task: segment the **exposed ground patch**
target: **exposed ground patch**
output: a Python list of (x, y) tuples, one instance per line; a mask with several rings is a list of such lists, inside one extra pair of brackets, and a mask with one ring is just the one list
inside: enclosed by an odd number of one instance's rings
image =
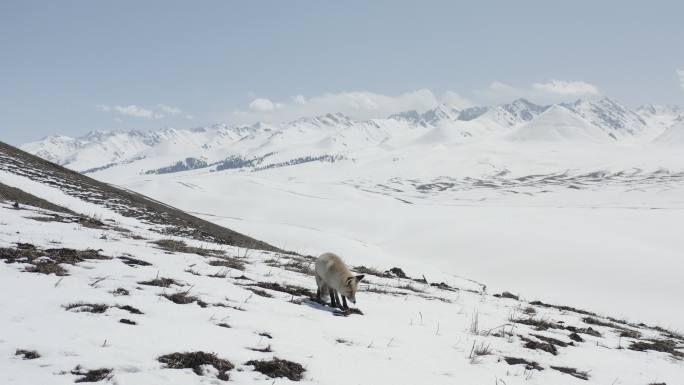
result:
[(40, 358), (40, 354), (37, 351), (33, 350), (17, 349), (15, 353), (15, 356), (23, 356), (24, 361), (25, 360), (30, 360)]
[(138, 284), (142, 285), (162, 287), (167, 288), (173, 285), (179, 286), (183, 286), (183, 284), (178, 282), (174, 279), (165, 277), (158, 277), (156, 278), (151, 280), (138, 282)]
[(225, 267), (242, 271), (246, 270), (245, 269), (245, 263), (243, 259), (233, 257), (223, 256), (219, 258), (211, 260), (208, 265), (215, 266)]
[(637, 351), (645, 351), (649, 350), (654, 351), (669, 353), (676, 358), (684, 358), (684, 353), (678, 350), (677, 351), (678, 346), (677, 342), (673, 340), (661, 339), (660, 340), (654, 339), (649, 340), (632, 342), (629, 347), (629, 349)]
[(185, 242), (181, 240), (167, 239), (161, 239), (156, 241), (150, 242), (156, 245), (163, 250), (170, 252), (180, 252), (184, 253), (197, 254), (203, 256), (219, 256), (225, 253), (221, 250), (198, 247), (188, 246)]
[(523, 358), (511, 357), (504, 357), (504, 359), (508, 365), (525, 365), (525, 369), (530, 370), (536, 370), (540, 371), (545, 370), (535, 361), (527, 360)]
[(170, 294), (162, 294), (160, 295), (177, 304), (189, 304), (195, 302), (201, 307), (207, 307), (208, 305), (207, 303), (201, 300), (197, 297), (189, 294), (186, 290), (185, 292), (178, 292)]
[(68, 275), (67, 271), (61, 264), (75, 265), (86, 260), (102, 260), (110, 258), (99, 253), (99, 250), (85, 249), (87, 250), (79, 250), (67, 248), (58, 248), (42, 249), (28, 243), (17, 243), (15, 248), (0, 248), (0, 260), (4, 260), (7, 263), (20, 263), (29, 264), (24, 271), (45, 274), (54, 274), (60, 276)]
[(568, 367), (552, 366), (550, 367), (553, 369), (561, 372), (583, 380), (588, 380), (589, 378), (589, 373), (586, 371), (581, 371), (577, 369)]
[(97, 382), (112, 378), (111, 376), (112, 369), (106, 368), (87, 370), (83, 369), (80, 365), (71, 370), (71, 375), (81, 376), (75, 380), (76, 383), (91, 382)]
[(281, 284), (273, 282), (259, 282), (252, 285), (262, 288), (285, 293), (290, 294), (294, 296), (302, 296), (311, 298), (315, 296), (315, 295), (310, 289), (295, 285), (291, 284)]
[(110, 308), (118, 308), (127, 311), (132, 314), (144, 314), (142, 311), (129, 305), (110, 305), (99, 303), (86, 303), (80, 302), (78, 303), (72, 303), (64, 306), (65, 310), (69, 311), (78, 312), (85, 312), (99, 314), (104, 313)]
[(228, 372), (234, 368), (234, 365), (229, 361), (218, 357), (214, 354), (200, 351), (182, 353), (178, 352), (165, 355), (158, 357), (158, 361), (166, 365), (166, 368), (173, 369), (192, 369), (194, 373), (200, 376), (206, 375), (202, 367), (202, 366), (207, 365), (213, 366), (218, 372), (217, 378), (224, 381), (229, 381), (229, 376)]
[(255, 370), (269, 377), (274, 378), (284, 377), (294, 381), (302, 380), (305, 370), (302, 365), (294, 362), (281, 359), (275, 357), (270, 360), (252, 360), (245, 363), (245, 365), (251, 365), (255, 367)]

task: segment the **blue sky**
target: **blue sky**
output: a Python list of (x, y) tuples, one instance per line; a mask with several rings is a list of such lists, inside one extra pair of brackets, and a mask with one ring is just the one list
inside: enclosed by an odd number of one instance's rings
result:
[(0, 8), (0, 140), (18, 144), (52, 134), (79, 136), (91, 130), (197, 126), (217, 122), (245, 123), (255, 120), (278, 120), (336, 110), (360, 117), (380, 116), (402, 109), (424, 109), (442, 101), (462, 106), (496, 103), (523, 96), (540, 103), (606, 95), (633, 107), (641, 103), (684, 104), (684, 23), (682, 2), (574, 1), (570, 2), (526, 1), (418, 1), (242, 1), (26, 1), (2, 0)]

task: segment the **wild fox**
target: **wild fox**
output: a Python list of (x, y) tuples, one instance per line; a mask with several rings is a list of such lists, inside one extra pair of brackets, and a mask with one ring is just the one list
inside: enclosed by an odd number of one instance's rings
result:
[[(356, 303), (355, 296), (359, 282), (364, 278), (364, 275), (353, 275), (344, 264), (340, 257), (332, 253), (324, 253), (316, 260), (315, 267), (316, 281), (318, 289), (316, 298), (320, 301), (329, 294), (331, 303), (331, 307), (340, 307), (344, 309), (348, 308), (346, 299), (349, 299), (352, 303)], [(338, 291), (342, 296), (342, 305), (337, 296)]]

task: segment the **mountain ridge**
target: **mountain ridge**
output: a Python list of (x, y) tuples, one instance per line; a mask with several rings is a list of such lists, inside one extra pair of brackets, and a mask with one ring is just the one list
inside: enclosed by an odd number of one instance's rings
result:
[[(60, 135), (52, 135), (19, 147), (48, 160), (78, 171), (90, 170), (144, 158), (159, 158), (160, 162), (173, 163), (182, 157), (207, 158), (213, 163), (232, 156), (257, 157), (272, 153), (295, 152), (290, 158), (344, 154), (361, 151), (374, 146), (389, 150), (416, 144), (431, 144), (519, 138), (538, 131), (539, 137), (535, 141), (543, 140), (551, 142), (565, 141), (572, 135), (569, 131), (576, 130), (576, 137), (587, 131), (600, 131), (612, 140), (597, 142), (662, 143), (669, 137), (663, 135), (669, 128), (684, 120), (684, 111), (678, 107), (646, 105), (632, 110), (612, 99), (606, 97), (596, 100), (578, 100), (574, 102), (548, 105), (539, 105), (522, 98), (501, 105), (473, 107), (462, 109), (443, 103), (424, 112), (406, 111), (381, 118), (358, 120), (341, 113), (330, 113), (279, 123), (256, 122), (250, 125), (234, 125), (223, 123), (185, 129), (167, 127), (156, 130), (143, 131), (135, 129), (129, 130), (93, 131), (76, 138)], [(551, 122), (548, 116), (540, 122), (535, 123), (545, 112), (555, 107), (563, 107), (565, 115), (574, 115), (563, 122)], [(551, 135), (547, 130), (553, 131), (555, 123), (565, 125), (563, 135)], [(524, 127), (531, 124), (535, 126), (544, 125), (533, 130)], [(164, 163), (158, 163), (152, 168), (163, 167)]]

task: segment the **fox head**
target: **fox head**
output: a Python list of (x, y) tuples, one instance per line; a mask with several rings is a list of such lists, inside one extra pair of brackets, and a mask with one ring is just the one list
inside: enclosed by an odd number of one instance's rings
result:
[(351, 276), (345, 279), (344, 285), (340, 290), (341, 294), (355, 304), (356, 303), (355, 296), (358, 287), (358, 283), (364, 278), (364, 275), (358, 275), (356, 276)]

